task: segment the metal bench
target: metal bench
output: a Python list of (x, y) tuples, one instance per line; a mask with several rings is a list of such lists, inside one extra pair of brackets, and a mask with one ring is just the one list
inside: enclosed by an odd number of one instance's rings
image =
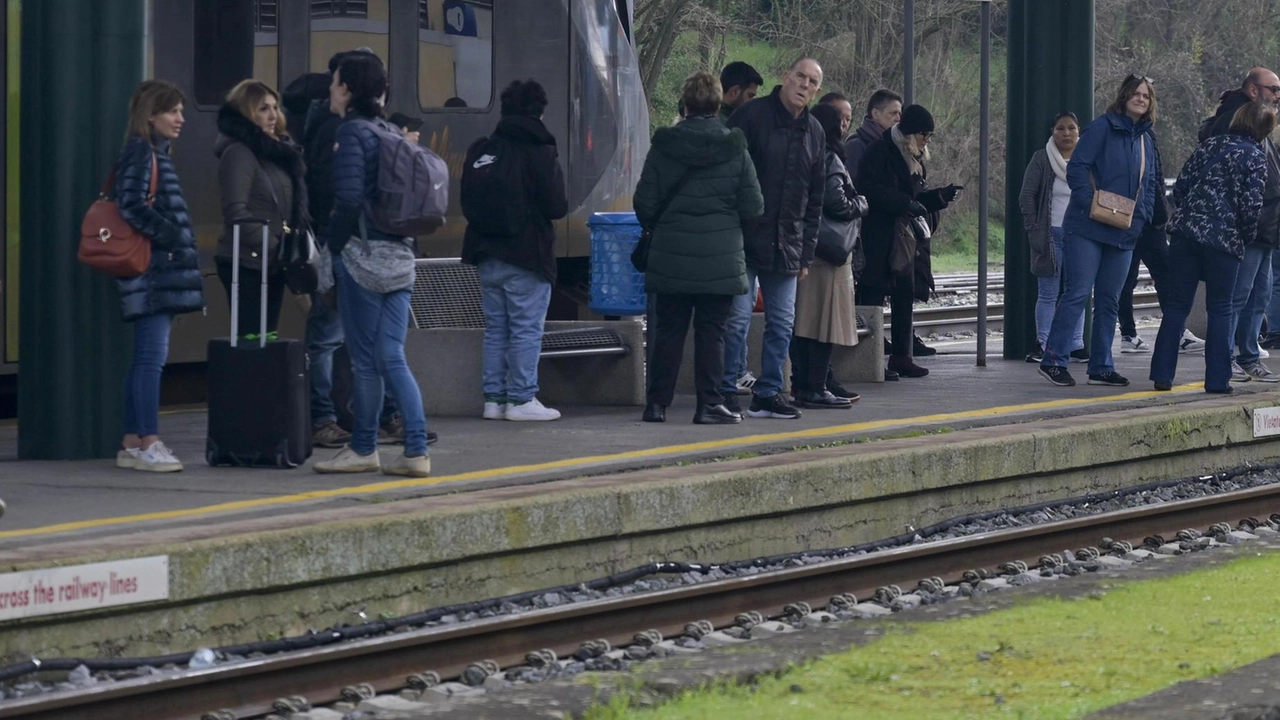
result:
[[(480, 285), (476, 268), (455, 258), (441, 259), (418, 259), (415, 264), (416, 277), (411, 296), (411, 317), (414, 329), (483, 329), (485, 325)], [(579, 357), (597, 355), (627, 355), (632, 350), (619, 333), (604, 327), (589, 327), (564, 330), (549, 330), (543, 334), (541, 358)]]

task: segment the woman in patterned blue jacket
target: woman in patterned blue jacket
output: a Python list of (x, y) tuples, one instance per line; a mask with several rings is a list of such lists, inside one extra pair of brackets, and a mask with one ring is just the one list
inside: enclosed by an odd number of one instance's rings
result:
[[(134, 355), (125, 383), (124, 437), (116, 459), (119, 467), (155, 472), (177, 472), (184, 467), (158, 437), (161, 374), (167, 358), (172, 316), (201, 310), (204, 306), (202, 277), (189, 214), (169, 152), (170, 143), (178, 137), (184, 123), (184, 96), (176, 86), (161, 80), (141, 82), (130, 100), (129, 123), (124, 147), (116, 166), (115, 193), (121, 217), (152, 243), (150, 268), (140, 276), (118, 280), (124, 320), (133, 322), (135, 329)], [(157, 174), (155, 198), (149, 197), (153, 157)]]
[(1208, 322), (1205, 355), (1205, 392), (1230, 394), (1232, 294), (1246, 244), (1256, 236), (1267, 172), (1265, 152), (1260, 145), (1276, 127), (1275, 110), (1256, 101), (1243, 105), (1232, 118), (1229, 134), (1208, 138), (1188, 160), (1175, 183), (1173, 199), (1177, 206), (1168, 225), (1170, 237), (1169, 257), (1170, 289), (1152, 359), (1150, 376), (1156, 390), (1170, 391), (1176, 370), (1180, 338), (1200, 281), (1205, 281)]

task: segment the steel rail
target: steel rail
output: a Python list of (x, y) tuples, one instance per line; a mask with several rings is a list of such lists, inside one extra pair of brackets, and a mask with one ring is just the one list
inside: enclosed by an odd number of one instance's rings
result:
[(636, 633), (655, 628), (665, 636), (680, 635), (688, 622), (707, 620), (717, 627), (729, 626), (740, 612), (757, 611), (775, 615), (785, 604), (803, 601), (822, 608), (833, 595), (850, 592), (863, 599), (880, 587), (894, 584), (911, 587), (922, 578), (937, 576), (954, 583), (964, 571), (1017, 560), (1033, 564), (1046, 553), (1095, 545), (1105, 537), (1136, 542), (1148, 536), (1269, 514), (1280, 509), (1280, 484), (1190, 500), (1146, 506), (1111, 513), (888, 550), (859, 557), (648, 593), (586, 602), (449, 626), (424, 629), (173, 675), (132, 680), (0, 703), (0, 718), (31, 720), (135, 720), (197, 720), (206, 712), (228, 708), (242, 720), (267, 714), (276, 698), (301, 695), (316, 705), (338, 701), (343, 687), (366, 682), (382, 693), (405, 688), (408, 675), (431, 670), (446, 678), (459, 676), (471, 663), (490, 658), (505, 667), (523, 664), (527, 652), (547, 647), (566, 657), (586, 641), (603, 638), (616, 646), (629, 644)]

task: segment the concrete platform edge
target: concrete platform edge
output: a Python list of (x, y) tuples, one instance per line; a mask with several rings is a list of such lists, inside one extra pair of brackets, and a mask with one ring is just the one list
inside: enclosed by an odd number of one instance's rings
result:
[(841, 546), (899, 533), (906, 521), (918, 527), (961, 514), (1121, 487), (1159, 478), (1196, 474), (1280, 456), (1280, 444), (1253, 439), (1252, 408), (1274, 405), (1274, 399), (1225, 398), (1194, 403), (1048, 420), (1027, 425), (978, 428), (946, 435), (845, 445), (685, 467), (680, 466), (235, 522), (215, 528), (145, 532), (101, 540), (44, 544), (0, 553), (0, 568), (9, 571), (168, 553), (172, 599), (162, 603), (0, 624), (0, 655), (4, 660), (33, 656), (111, 656), (160, 653), (293, 634), (368, 617), (403, 615), (429, 607), (589, 579), (655, 560), (722, 561), (803, 549)]

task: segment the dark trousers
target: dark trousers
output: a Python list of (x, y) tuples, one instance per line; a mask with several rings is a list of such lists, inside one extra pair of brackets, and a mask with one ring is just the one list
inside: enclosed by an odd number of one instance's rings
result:
[(656, 327), (653, 346), (649, 356), (647, 402), (665, 407), (672, 403), (684, 350), (686, 335), (692, 320), (694, 332), (695, 351), (694, 356), (695, 384), (699, 407), (721, 404), (723, 399), (719, 392), (719, 385), (724, 372), (724, 345), (726, 326), (734, 296), (705, 294), (657, 294), (656, 299)]
[(826, 383), (828, 379), (833, 348), (833, 344), (812, 339), (795, 336), (792, 340), (790, 350), (792, 366), (792, 389), (794, 394), (813, 392), (820, 393), (826, 390)]
[(1231, 375), (1231, 322), (1233, 318), (1232, 296), (1241, 260), (1230, 254), (1175, 234), (1171, 236), (1169, 250), (1169, 277), (1167, 301), (1163, 304), (1163, 316), (1153, 352), (1150, 377), (1154, 381), (1173, 381), (1176, 371), (1180, 341), (1200, 280), (1205, 282), (1208, 326), (1205, 341), (1205, 389), (1221, 391), (1228, 387)]
[(883, 288), (857, 286), (855, 290), (855, 305), (867, 305), (882, 306), (887, 293), (889, 298), (892, 324), (890, 337), (895, 355), (911, 356), (913, 347), (913, 306), (914, 300), (913, 277), (896, 277), (894, 287), (886, 293)]
[(1165, 307), (1169, 281), (1169, 247), (1165, 231), (1153, 228), (1147, 228), (1139, 236), (1136, 243), (1127, 278), (1118, 301), (1118, 321), (1122, 336), (1134, 337), (1137, 333), (1133, 307), (1133, 294), (1138, 281), (1139, 263), (1145, 263), (1149, 271), (1156, 290), (1158, 302), (1163, 310)]
[[(250, 335), (257, 336), (261, 328), (261, 274), (259, 270), (241, 266), (239, 276), (239, 303), (238, 310), (239, 324), (238, 333), (241, 337)], [(267, 323), (268, 333), (277, 331), (285, 284), (284, 274), (274, 272), (268, 275), (267, 310)], [(230, 261), (219, 259), (215, 262), (218, 276), (227, 294), (229, 304), (231, 302), (232, 266)]]

